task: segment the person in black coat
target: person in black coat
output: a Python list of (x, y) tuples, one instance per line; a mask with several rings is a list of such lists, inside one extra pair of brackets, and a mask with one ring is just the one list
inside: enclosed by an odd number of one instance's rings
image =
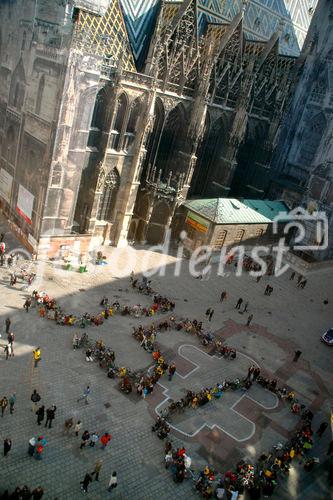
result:
[(42, 424), (40, 423), (44, 420), (45, 412), (45, 407), (43, 404), (37, 411), (36, 413), (37, 417), (37, 424), (40, 425)]
[(4, 441), (4, 457), (8, 457), (7, 456), (12, 446), (12, 441), (8, 438), (7, 437)]
[(47, 427), (47, 424), (50, 429), (52, 426), (52, 421), (53, 421), (55, 417), (56, 407), (54, 404), (53, 406), (47, 409), (46, 414), (46, 420), (45, 427)]

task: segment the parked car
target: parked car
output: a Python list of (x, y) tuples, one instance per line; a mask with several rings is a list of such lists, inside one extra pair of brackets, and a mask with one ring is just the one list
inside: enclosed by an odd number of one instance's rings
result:
[(321, 340), (323, 342), (327, 344), (328, 345), (333, 346), (333, 328), (332, 328), (330, 329), (329, 329), (322, 335)]

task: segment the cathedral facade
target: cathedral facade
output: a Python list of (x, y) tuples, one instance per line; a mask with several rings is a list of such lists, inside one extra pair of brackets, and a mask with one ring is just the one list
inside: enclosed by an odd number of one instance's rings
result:
[[(281, 128), (280, 140), (274, 153), (272, 164), (272, 175), (271, 198), (284, 198), (292, 207), (301, 206), (308, 214), (306, 222), (306, 232), (301, 255), (309, 260), (333, 259), (333, 121), (332, 117), (333, 109), (333, 6), (331, 1), (324, 0), (319, 3), (315, 13), (299, 60), (300, 72), (299, 80), (292, 97), (291, 104)], [(328, 219), (325, 231), (320, 227), (322, 214)]]
[(179, 2), (151, 0), (6, 0), (0, 3), (1, 30), (0, 35), (0, 201), (3, 210), (24, 242), (34, 250), (47, 238), (53, 248), (91, 240), (121, 245), (129, 241), (159, 243), (163, 241), (178, 205), (189, 197), (243, 196), (260, 198), (265, 195), (270, 175), (269, 166), (282, 117), (298, 72), (297, 60), (316, 2), (291, 0), (288, 10), (284, 1), (183, 0)]

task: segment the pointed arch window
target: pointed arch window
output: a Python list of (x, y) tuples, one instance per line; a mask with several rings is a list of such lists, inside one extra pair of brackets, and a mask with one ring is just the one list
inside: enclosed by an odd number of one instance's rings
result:
[(15, 164), (16, 149), (15, 140), (15, 135), (14, 130), (12, 126), (10, 126), (7, 131), (6, 136), (5, 144), (6, 148), (5, 147), (4, 155), (11, 164)]
[(97, 216), (97, 220), (110, 221), (113, 219), (113, 214), (118, 190), (120, 181), (118, 172), (115, 167), (105, 178), (103, 185), (103, 191), (100, 200)]
[(46, 76), (42, 75), (39, 81), (37, 96), (36, 103), (35, 113), (38, 115), (40, 114), (43, 96), (45, 85), (45, 77)]
[(117, 103), (117, 111), (116, 116), (114, 121), (110, 144), (111, 149), (119, 151), (122, 145), (122, 134), (124, 123), (126, 116), (128, 101), (127, 97), (124, 93), (119, 96)]
[(133, 103), (131, 107), (131, 109), (128, 121), (124, 138), (123, 147), (122, 149), (125, 151), (129, 151), (134, 141), (135, 136), (136, 124), (140, 113), (141, 105), (139, 99), (136, 99)]
[(18, 64), (12, 75), (10, 92), (9, 101), (9, 105), (14, 107), (19, 111), (22, 107), (24, 102), (25, 92), (25, 83), (26, 85), (25, 74), (22, 60), (21, 58)]
[(51, 187), (61, 187), (63, 174), (63, 168), (61, 164), (59, 163), (57, 163), (53, 168), (52, 172), (51, 181)]

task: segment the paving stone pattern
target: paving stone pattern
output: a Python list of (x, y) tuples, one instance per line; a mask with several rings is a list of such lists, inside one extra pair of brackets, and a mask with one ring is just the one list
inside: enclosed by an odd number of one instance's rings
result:
[[(92, 483), (86, 497), (93, 499), (113, 498), (149, 500), (196, 497), (191, 480), (176, 486), (163, 465), (163, 443), (150, 431), (156, 409), (165, 399), (165, 386), (170, 397), (178, 397), (187, 388), (199, 387), (201, 377), (205, 386), (218, 382), (217, 377), (243, 375), (252, 359), (270, 376), (276, 376), (281, 384), (286, 384), (300, 391), (300, 400), (310, 405), (316, 412), (314, 427), (328, 417), (332, 394), (331, 371), (332, 351), (319, 341), (320, 335), (331, 323), (330, 311), (322, 302), (327, 298), (332, 305), (332, 272), (314, 273), (309, 277), (307, 287), (301, 291), (285, 276), (278, 278), (263, 278), (258, 285), (248, 274), (239, 279), (232, 274), (224, 278), (212, 274), (209, 281), (201, 282), (190, 277), (184, 260), (181, 276), (175, 280), (171, 272), (176, 259), (170, 254), (165, 276), (152, 278), (154, 287), (164, 294), (176, 298), (176, 314), (202, 320), (241, 353), (234, 362), (212, 358), (191, 346), (203, 349), (194, 338), (183, 332), (168, 332), (158, 335), (158, 341), (170, 359), (175, 359), (181, 376), (186, 377), (196, 363), (201, 368), (185, 379), (176, 375), (171, 383), (164, 377), (151, 396), (145, 400), (126, 396), (119, 390), (117, 381), (108, 379), (96, 363), (85, 363), (83, 350), (72, 351), (73, 328), (58, 326), (52, 321), (39, 318), (35, 310), (25, 313), (22, 307), (25, 298), (35, 285), (28, 290), (20, 284), (10, 288), (7, 268), (0, 269), (0, 328), (4, 345), (4, 319), (10, 315), (15, 336), (15, 357), (7, 361), (0, 352), (0, 396), (16, 391), (17, 399), (14, 415), (10, 415), (8, 409), (0, 422), (0, 441), (9, 436), (14, 443), (7, 459), (0, 457), (0, 492), (6, 488), (14, 489), (17, 484), (43, 485), (46, 499), (76, 499), (82, 496), (79, 484), (86, 472), (91, 472), (97, 459), (104, 459), (99, 482)], [(271, 395), (257, 387), (247, 394), (230, 394), (196, 412), (189, 410), (174, 423), (190, 434), (206, 422), (209, 426), (190, 439), (175, 430), (171, 434), (175, 443), (184, 443), (195, 467), (203, 467), (207, 462), (224, 471), (242, 456), (254, 460), (260, 451), (287, 439), (298, 421), (281, 402), (275, 410)], [(61, 271), (61, 263), (36, 263), (35, 267), (42, 273), (37, 286), (43, 288), (70, 312), (96, 312), (103, 294), (129, 304), (149, 304), (150, 298), (131, 291), (128, 278), (114, 272), (112, 263), (117, 256), (114, 249), (108, 249), (109, 265), (102, 270), (91, 267), (88, 274)], [(133, 326), (151, 322), (150, 318), (137, 319), (129, 317), (115, 316), (99, 327), (87, 327), (87, 333), (94, 339), (101, 338), (116, 351), (116, 363), (136, 369), (148, 367), (152, 359), (131, 335)], [(325, 453), (330, 436), (328, 431), (321, 440), (316, 440), (312, 455), (320, 457), (321, 463), (311, 474), (304, 476), (301, 468), (276, 490), (275, 498), (324, 499), (330, 495), (327, 485)], [(83, 430), (112, 433), (111, 443), (105, 451), (98, 447), (79, 450), (80, 438), (62, 435), (63, 423), (70, 416), (83, 421)], [(30, 406), (30, 396), (33, 388), (38, 390), (46, 407), (57, 404), (56, 417), (52, 429), (38, 427)], [(34, 435), (43, 435), (48, 442), (42, 461), (27, 456), (28, 440)], [(239, 442), (230, 436), (245, 437), (243, 421), (231, 418), (232, 405), (242, 415), (255, 424), (255, 431), (250, 440)], [(239, 296), (250, 301), (249, 311), (255, 315), (251, 327), (246, 327), (247, 315), (239, 314), (234, 307)], [(110, 494), (105, 490), (113, 469), (118, 473), (119, 487)], [(38, 345), (42, 348), (42, 360), (37, 370), (32, 367), (32, 349)], [(89, 405), (77, 401), (87, 383), (92, 387)], [(210, 326), (203, 315), (208, 307), (214, 307), (215, 313)], [(302, 355), (297, 365), (291, 361), (295, 348), (301, 348)], [(147, 250), (137, 248), (138, 272)], [(263, 292), (267, 282), (274, 284), (274, 293), (268, 298)], [(6, 242), (13, 249), (18, 243), (6, 230)], [(228, 299), (221, 305), (218, 298), (223, 289), (228, 290)], [(149, 266), (157, 265), (159, 255), (151, 253)], [(213, 426), (219, 420), (222, 430)]]

